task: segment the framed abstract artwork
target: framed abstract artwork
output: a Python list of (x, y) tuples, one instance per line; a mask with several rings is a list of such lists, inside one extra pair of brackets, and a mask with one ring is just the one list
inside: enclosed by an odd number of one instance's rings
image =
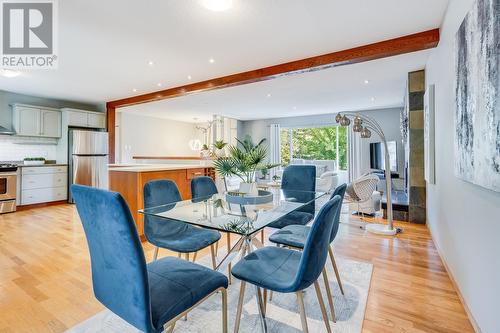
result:
[(495, 191), (500, 191), (500, 108), (499, 97), (500, 71), (499, 67), (500, 55), (500, 16), (497, 11), (500, 6), (500, 0), (476, 0), (461, 24), (455, 38), (455, 113), (454, 117), (455, 131), (455, 175), (464, 180)]

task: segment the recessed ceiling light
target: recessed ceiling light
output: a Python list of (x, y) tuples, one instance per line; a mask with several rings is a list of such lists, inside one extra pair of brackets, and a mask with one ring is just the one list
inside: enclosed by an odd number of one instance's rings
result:
[(137, 89), (135, 88), (132, 89), (133, 92), (137, 92)]
[(157, 83), (157, 86), (160, 87), (162, 86), (162, 83)]
[(214, 58), (210, 58), (209, 61), (209, 63), (213, 64), (214, 62), (215, 64), (215, 59)]
[(202, 3), (204, 7), (210, 10), (215, 11), (222, 11), (230, 9), (232, 6), (232, 0), (203, 0)]
[(375, 101), (375, 97), (371, 97), (371, 100), (372, 102)]
[(148, 60), (148, 65), (151, 66), (155, 65), (154, 64), (154, 62), (150, 60), (149, 62)]
[(8, 78), (13, 78), (19, 76), (21, 73), (18, 71), (11, 70), (7, 69), (1, 69), (0, 72), (1, 75)]
[(188, 75), (187, 78), (189, 80), (193, 79), (192, 78), (191, 75)]
[(293, 106), (293, 110), (296, 110), (298, 108), (295, 106)]
[(364, 84), (369, 84), (370, 81), (368, 80), (364, 80)]
[(269, 92), (267, 95), (268, 99), (269, 98), (272, 96)]

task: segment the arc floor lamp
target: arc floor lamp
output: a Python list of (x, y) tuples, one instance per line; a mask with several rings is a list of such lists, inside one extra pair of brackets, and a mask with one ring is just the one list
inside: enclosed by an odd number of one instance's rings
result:
[(361, 138), (370, 138), (372, 131), (380, 136), (380, 137), (383, 142), (385, 150), (385, 173), (386, 185), (387, 213), (388, 225), (371, 223), (366, 225), (365, 229), (370, 232), (377, 234), (388, 235), (395, 235), (402, 230), (399, 228), (394, 228), (393, 223), (393, 213), (391, 195), (392, 188), (391, 183), (390, 161), (387, 142), (383, 131), (379, 124), (371, 117), (361, 114), (347, 112), (337, 113), (335, 118), (336, 122), (345, 127), (351, 125), (351, 118), (353, 126), (352, 128), (353, 132), (359, 133)]

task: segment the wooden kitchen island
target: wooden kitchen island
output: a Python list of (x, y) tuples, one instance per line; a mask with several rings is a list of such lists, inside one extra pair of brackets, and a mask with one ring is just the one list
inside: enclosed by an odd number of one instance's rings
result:
[(144, 208), (143, 191), (144, 186), (148, 181), (160, 179), (169, 179), (175, 181), (178, 187), (183, 200), (191, 199), (190, 183), (193, 178), (199, 176), (209, 176), (214, 178), (214, 171), (211, 166), (199, 164), (187, 165), (166, 164), (164, 165), (139, 165), (132, 166), (123, 166), (115, 165), (109, 168), (109, 190), (119, 192), (124, 198), (129, 206), (140, 236), (142, 240), (145, 240), (144, 235), (144, 220), (142, 215), (137, 211)]

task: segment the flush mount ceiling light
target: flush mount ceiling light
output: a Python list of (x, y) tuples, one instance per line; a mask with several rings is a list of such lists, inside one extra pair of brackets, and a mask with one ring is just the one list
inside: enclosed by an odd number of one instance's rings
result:
[(206, 8), (212, 11), (223, 11), (227, 10), (231, 8), (233, 4), (233, 0), (202, 0), (202, 5)]
[(1, 69), (0, 71), (0, 75), (1, 75), (7, 78), (13, 78), (19, 76), (21, 73), (18, 71), (11, 70), (7, 69)]

